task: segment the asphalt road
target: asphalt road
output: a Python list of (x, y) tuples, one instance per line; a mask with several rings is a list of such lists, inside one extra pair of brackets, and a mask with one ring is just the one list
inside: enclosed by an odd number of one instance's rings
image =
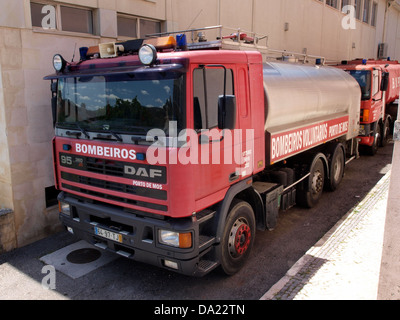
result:
[[(343, 182), (335, 192), (325, 192), (319, 204), (312, 209), (293, 208), (280, 215), (277, 228), (271, 232), (258, 232), (252, 254), (246, 267), (233, 277), (227, 277), (217, 270), (202, 278), (192, 278), (126, 259), (120, 258), (78, 279), (74, 280), (59, 272), (56, 273), (56, 289), (47, 294), (50, 299), (58, 298), (78, 300), (86, 299), (139, 300), (257, 300), (287, 273), (293, 264), (299, 259), (352, 208), (360, 201), (389, 170), (392, 157), (393, 144), (391, 143), (373, 157), (363, 156), (347, 165)], [(0, 299), (46, 299), (46, 293), (39, 285), (43, 278), (42, 269), (44, 265), (39, 258), (76, 241), (69, 233), (63, 232), (28, 246), (0, 256), (0, 287), (11, 287), (16, 273), (21, 277), (20, 285), (8, 293), (0, 290)], [(28, 283), (24, 285), (21, 281)]]

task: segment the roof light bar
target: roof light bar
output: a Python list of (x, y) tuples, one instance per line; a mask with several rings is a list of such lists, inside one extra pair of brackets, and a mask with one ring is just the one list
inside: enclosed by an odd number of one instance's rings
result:
[(144, 44), (150, 44), (154, 46), (158, 50), (173, 49), (175, 48), (177, 44), (175, 38), (171, 36), (169, 36), (165, 37), (151, 38), (144, 40)]

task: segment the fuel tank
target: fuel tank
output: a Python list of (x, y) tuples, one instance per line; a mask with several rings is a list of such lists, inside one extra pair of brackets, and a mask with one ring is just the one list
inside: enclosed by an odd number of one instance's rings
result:
[(293, 155), (339, 137), (344, 137), (349, 140), (358, 136), (359, 132), (361, 89), (356, 80), (345, 72), (337, 68), (280, 62), (267, 62), (263, 67), (264, 88), (265, 96), (265, 126), (267, 149), (266, 148), (267, 158), (272, 163), (287, 158)]

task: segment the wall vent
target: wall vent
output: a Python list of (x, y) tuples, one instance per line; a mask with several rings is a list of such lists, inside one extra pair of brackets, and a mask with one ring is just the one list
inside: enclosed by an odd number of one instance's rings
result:
[(380, 43), (378, 46), (378, 59), (387, 59), (388, 57), (388, 44), (386, 43)]

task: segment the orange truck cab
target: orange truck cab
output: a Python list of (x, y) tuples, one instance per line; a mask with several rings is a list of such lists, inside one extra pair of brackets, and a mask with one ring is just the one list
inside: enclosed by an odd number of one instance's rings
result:
[(399, 98), (400, 84), (400, 65), (397, 61), (383, 60), (374, 60), (359, 59), (350, 61), (343, 61), (341, 65), (335, 66), (344, 70), (354, 77), (358, 82), (362, 91), (361, 101), (360, 126), (360, 145), (367, 150), (370, 154), (374, 155), (380, 146), (386, 145), (394, 120), (397, 118), (397, 106), (394, 102)]

